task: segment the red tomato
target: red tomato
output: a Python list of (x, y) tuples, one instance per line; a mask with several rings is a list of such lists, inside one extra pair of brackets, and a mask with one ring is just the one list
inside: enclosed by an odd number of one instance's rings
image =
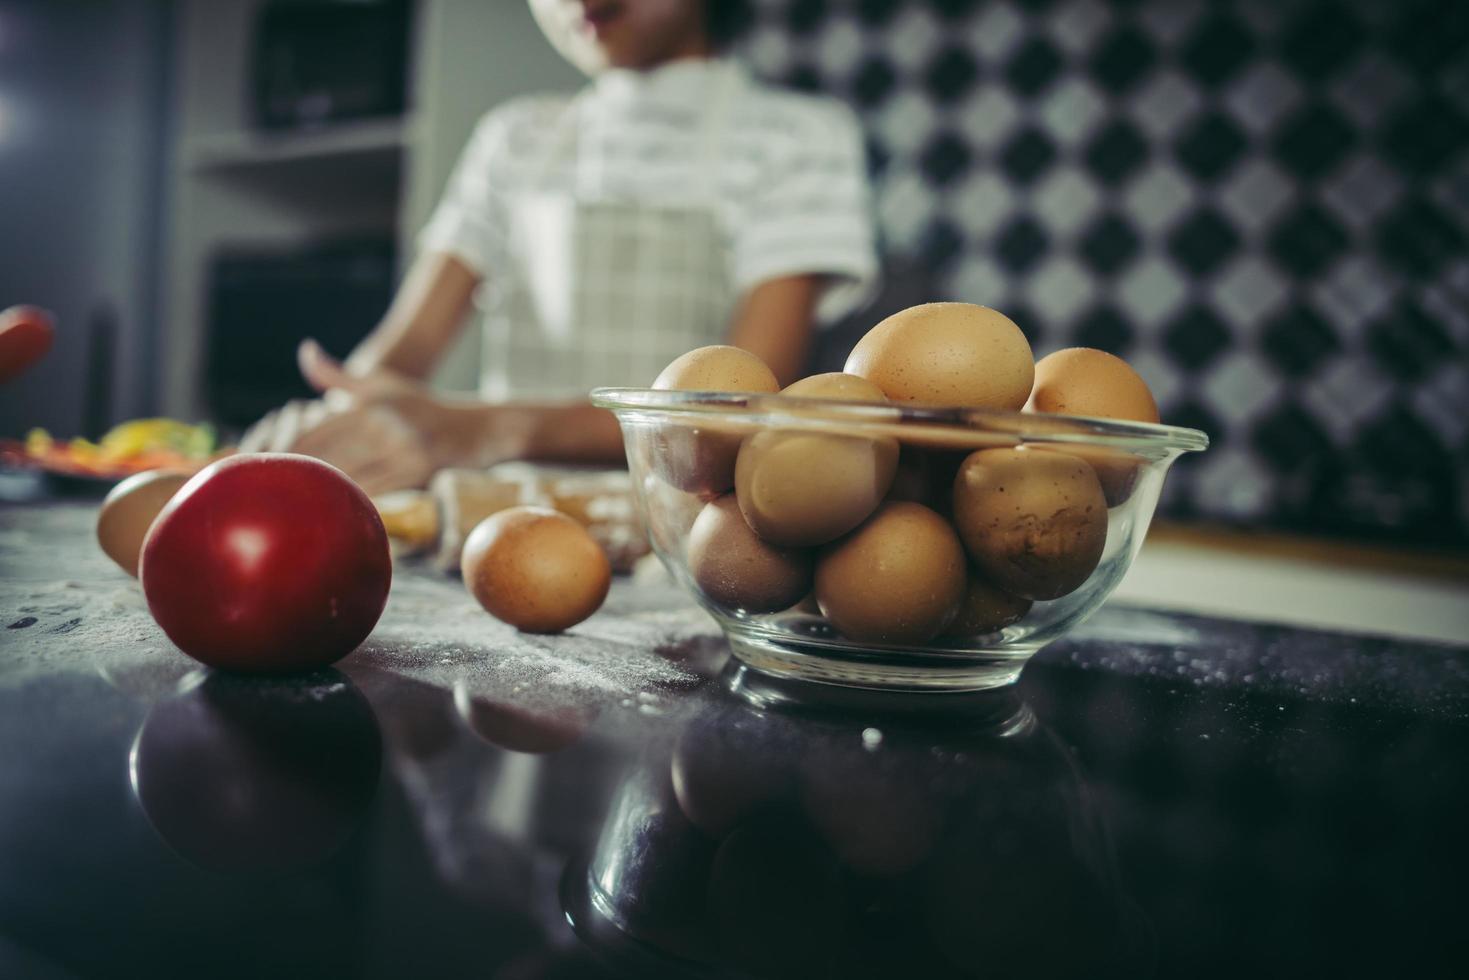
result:
[(381, 519), (366, 495), (336, 468), (311, 457), (287, 454), (247, 454), (224, 459), (205, 468), (180, 489), (155, 520), (141, 548), (140, 579), (152, 615), (172, 641), (193, 659), (220, 669), (253, 672), (305, 671), (332, 663), (355, 649), (372, 631), (386, 603), (392, 572), (387, 538)]
[(0, 312), (0, 383), (7, 382), (18, 376), (47, 353), (51, 347), (54, 339), (53, 319), (50, 313), (37, 307), (27, 306), (15, 306)]

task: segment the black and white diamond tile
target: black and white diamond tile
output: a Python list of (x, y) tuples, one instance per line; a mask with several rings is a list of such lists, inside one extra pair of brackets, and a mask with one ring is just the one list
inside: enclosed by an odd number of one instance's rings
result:
[(1247, 238), (1260, 234), (1277, 220), (1296, 194), (1296, 185), (1269, 159), (1257, 157), (1245, 160), (1216, 193), (1215, 200), (1234, 226)]
[(1204, 97), (1200, 90), (1192, 84), (1177, 70), (1166, 68), (1155, 71), (1128, 99), (1126, 108), (1131, 120), (1153, 140), (1165, 140), (1187, 120), (1195, 116), (1201, 109)]
[[(1067, 240), (1080, 232), (1091, 222), (1101, 203), (1101, 196), (1095, 184), (1074, 164), (1064, 163), (1052, 169), (1031, 192), (1030, 203), (1043, 225), (1058, 239)], [(1007, 187), (1004, 195), (1010, 196)]]
[(1225, 92), (1222, 101), (1237, 122), (1255, 138), (1263, 137), (1274, 129), (1283, 118), (1295, 110), (1304, 98), (1304, 87), (1280, 64), (1273, 61), (1257, 61)]
[(1161, 160), (1142, 172), (1122, 194), (1122, 202), (1130, 220), (1144, 232), (1156, 234), (1172, 224), (1193, 201), (1196, 191), (1194, 186), (1180, 170), (1167, 160)]
[(1126, 356), (1151, 383), (1168, 421), (1209, 430), (1216, 448), (1182, 465), (1168, 484), (1163, 508), (1177, 514), (1436, 541), (1469, 541), (1469, 4), (1456, 0), (999, 0), (760, 0), (741, 52), (761, 76), (838, 96), (853, 106), (867, 127), (883, 246), (897, 264), (930, 275), (935, 296), (993, 304), (1014, 316), (1042, 353), (1068, 344), (1100, 347)]
[(1321, 199), (1343, 221), (1359, 233), (1370, 233), (1374, 223), (1393, 207), (1402, 195), (1406, 184), (1404, 177), (1377, 156), (1363, 154), (1351, 159), (1330, 179), (1319, 185)]
[(1331, 273), (1310, 288), (1309, 297), (1329, 323), (1345, 338), (1361, 338), (1366, 324), (1383, 314), (1392, 302), (1400, 287), (1399, 278), (1383, 267), (1369, 254), (1355, 253), (1347, 256), (1335, 266)]

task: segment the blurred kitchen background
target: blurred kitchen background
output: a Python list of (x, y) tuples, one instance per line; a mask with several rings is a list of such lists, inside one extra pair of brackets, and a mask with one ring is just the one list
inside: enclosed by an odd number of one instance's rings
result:
[[(853, 339), (886, 311), (916, 302), (952, 298), (997, 306), (1024, 327), (1039, 355), (1062, 346), (1096, 346), (1127, 358), (1153, 386), (1165, 421), (1207, 430), (1214, 447), (1174, 469), (1155, 534), (1119, 596), (1179, 608), (1448, 639), (1469, 638), (1469, 6), (1461, 0), (1237, 0), (995, 0), (754, 0), (736, 53), (762, 78), (843, 98), (865, 123), (888, 277), (875, 305), (826, 338), (820, 365), (839, 365)], [(306, 394), (294, 371), (294, 343), (308, 334), (343, 354), (374, 324), (476, 118), (501, 100), (530, 91), (576, 88), (581, 77), (552, 52), (520, 0), (0, 0), (0, 306), (34, 302), (58, 314), (58, 346), (41, 366), (0, 391), (0, 436), (42, 425), (58, 435), (95, 435), (121, 419), (158, 414), (240, 428), (282, 399)], [(472, 330), (440, 384), (471, 389), (476, 360)]]

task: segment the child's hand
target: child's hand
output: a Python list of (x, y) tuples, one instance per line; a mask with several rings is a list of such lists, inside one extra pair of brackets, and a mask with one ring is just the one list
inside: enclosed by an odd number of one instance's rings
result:
[(380, 400), (401, 394), (423, 391), (420, 384), (385, 367), (376, 367), (361, 373), (351, 371), (325, 351), (315, 340), (307, 339), (299, 345), (297, 353), (298, 366), (304, 379), (334, 407), (342, 408), (354, 403)]
[(334, 410), (341, 411), (365, 402), (374, 401), (416, 389), (413, 383), (383, 368), (359, 375), (349, 373), (313, 340), (305, 340), (299, 346), (297, 356), (299, 369), (309, 384), (324, 397), (317, 400), (294, 400), (265, 416), (247, 430), (238, 445), (242, 452), (289, 452), (298, 439), (324, 421)]
[(286, 451), (311, 455), (337, 466), (371, 495), (425, 486), (436, 471), (453, 461), (443, 449), (446, 439), (440, 433), (444, 427), (443, 408), (427, 395), (413, 394), (367, 402), (328, 414), (293, 440)]
[(415, 383), (384, 369), (360, 375), (350, 373), (312, 341), (303, 342), (298, 355), (303, 377), (324, 396), (321, 400), (291, 402), (267, 416), (249, 430), (241, 440), (240, 449), (245, 452), (293, 452), (316, 456), (342, 469), (370, 494), (424, 485), (437, 469), (454, 461), (453, 412)]

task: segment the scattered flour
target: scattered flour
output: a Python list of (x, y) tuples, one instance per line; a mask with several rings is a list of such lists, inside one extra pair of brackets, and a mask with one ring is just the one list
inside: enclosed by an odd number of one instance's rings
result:
[[(337, 665), (347, 672), (397, 675), (446, 690), (461, 685), (472, 695), (527, 703), (577, 700), (616, 703), (645, 693), (696, 687), (727, 653), (716, 624), (673, 585), (617, 580), (604, 610), (568, 632), (554, 637), (523, 634), (483, 613), (457, 582), (421, 566), (400, 563), (385, 615), (363, 647)], [(15, 687), (42, 676), (64, 673), (96, 673), (120, 689), (150, 700), (173, 691), (198, 666), (175, 650), (150, 617), (138, 584), (114, 567), (92, 543), (92, 506), (56, 506), (0, 509), (0, 686)]]
[(341, 664), (348, 671), (367, 669), (396, 674), (439, 688), (462, 687), (470, 696), (552, 709), (569, 702), (618, 704), (633, 697), (644, 703), (650, 692), (692, 688), (702, 681), (701, 662), (723, 652), (717, 625), (670, 587), (659, 597), (630, 582), (617, 581), (603, 611), (564, 634), (545, 636), (521, 633), (489, 617), (455, 582), (413, 574), (399, 576), (382, 623), (360, 650)]

